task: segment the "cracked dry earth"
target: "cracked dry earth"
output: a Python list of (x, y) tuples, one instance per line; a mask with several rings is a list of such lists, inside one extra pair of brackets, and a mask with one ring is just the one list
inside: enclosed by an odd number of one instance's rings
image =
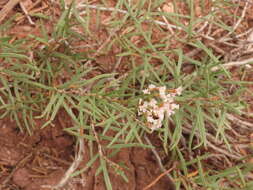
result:
[[(43, 129), (37, 129), (42, 125), (43, 121), (39, 119), (36, 124), (37, 128), (32, 136), (20, 132), (16, 124), (8, 119), (0, 120), (0, 190), (49, 190), (51, 186), (57, 184), (72, 162), (75, 154), (75, 139), (71, 136), (65, 133), (62, 129), (70, 125), (69, 121), (66, 116), (64, 120), (58, 118), (64, 118), (64, 116), (60, 114), (54, 122), (54, 127), (49, 126)], [(129, 182), (125, 182), (122, 177), (116, 174), (113, 168), (109, 167), (109, 173), (114, 190), (141, 190), (153, 181), (162, 173), (150, 149), (133, 148), (123, 149), (116, 155), (109, 159), (113, 162), (126, 165), (124, 170)], [(71, 179), (64, 189), (69, 190), (106, 190), (102, 174), (95, 175), (96, 171), (99, 166), (99, 162), (97, 160), (89, 170), (76, 177)], [(170, 184), (166, 177), (162, 177), (150, 190), (170, 190)], [(90, 159), (88, 145), (85, 144), (84, 160), (79, 168), (83, 168)], [(159, 149), (160, 143), (153, 140), (155, 146)]]

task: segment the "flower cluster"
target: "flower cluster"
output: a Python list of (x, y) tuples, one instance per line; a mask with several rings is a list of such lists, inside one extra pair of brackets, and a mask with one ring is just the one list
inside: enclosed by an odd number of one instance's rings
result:
[(166, 86), (156, 87), (155, 85), (151, 84), (147, 89), (143, 90), (143, 93), (147, 95), (151, 95), (152, 99), (145, 101), (142, 99), (139, 100), (139, 104), (138, 115), (144, 115), (146, 118), (148, 125), (148, 127), (152, 130), (158, 129), (162, 126), (162, 122), (166, 113), (167, 118), (176, 112), (174, 110), (179, 108), (179, 105), (175, 103), (174, 98), (175, 96), (180, 95), (181, 95), (182, 91), (182, 87), (172, 90), (166, 90)]

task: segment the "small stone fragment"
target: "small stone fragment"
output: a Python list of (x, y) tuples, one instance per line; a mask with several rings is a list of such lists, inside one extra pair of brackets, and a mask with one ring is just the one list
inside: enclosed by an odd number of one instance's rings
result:
[(174, 6), (172, 2), (170, 2), (168, 3), (162, 6), (164, 7), (162, 8), (164, 12), (169, 13), (174, 13)]
[(13, 182), (17, 185), (22, 188), (26, 186), (30, 183), (29, 172), (26, 168), (21, 168), (19, 169), (14, 173), (13, 178)]

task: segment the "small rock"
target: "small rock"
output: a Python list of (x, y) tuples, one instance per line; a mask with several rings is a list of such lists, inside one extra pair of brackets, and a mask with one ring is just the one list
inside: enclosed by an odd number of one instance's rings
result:
[(162, 9), (163, 9), (164, 12), (169, 13), (174, 13), (174, 6), (172, 2), (168, 2), (170, 3), (165, 4)]
[(55, 141), (56, 141), (57, 145), (63, 147), (61, 148), (65, 148), (72, 145), (73, 143), (73, 142), (69, 137), (65, 136), (60, 136), (62, 137), (57, 137)]
[(19, 169), (14, 173), (13, 177), (13, 181), (14, 183), (22, 188), (26, 186), (30, 183), (29, 175), (29, 171), (25, 168), (21, 168)]

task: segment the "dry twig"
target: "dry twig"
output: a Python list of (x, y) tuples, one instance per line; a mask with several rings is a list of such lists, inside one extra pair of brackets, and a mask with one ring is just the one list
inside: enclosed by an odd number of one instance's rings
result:
[[(172, 33), (170, 34), (174, 34), (174, 32), (169, 23), (165, 16), (162, 16), (162, 17), (164, 21), (167, 25), (168, 30)], [(159, 6), (158, 11), (162, 12), (161, 8)]]
[(253, 58), (249, 58), (249, 59), (242, 60), (240, 61), (230, 62), (223, 64), (222, 64), (218, 66), (213, 67), (211, 70), (212, 71), (216, 71), (223, 68), (228, 69), (229, 69), (234, 66), (238, 66), (237, 67), (239, 66), (246, 65), (253, 62)]
[(8, 14), (20, 1), (21, 0), (9, 0), (9, 1), (3, 8), (0, 12), (0, 23), (3, 21)]
[(227, 35), (220, 39), (222, 42), (223, 38), (224, 38), (228, 36), (234, 32), (238, 27), (241, 23), (245, 16), (246, 12), (248, 8), (249, 3), (250, 2), (246, 1), (244, 8), (242, 12), (241, 16), (234, 25), (233, 28), (234, 29), (227, 34)]
[(61, 188), (61, 187), (65, 186), (71, 177), (71, 175), (78, 167), (83, 159), (84, 149), (84, 142), (82, 138), (79, 138), (78, 142), (79, 144), (79, 146), (77, 154), (75, 157), (74, 161), (73, 162), (69, 168), (66, 172), (65, 174), (58, 184), (50, 188), (55, 189), (56, 189), (56, 190)]
[[(158, 179), (153, 182), (156, 183), (159, 179), (165, 175), (167, 176), (169, 184), (170, 184), (171, 188), (171, 189), (175, 190), (173, 189), (176, 189), (176, 187), (173, 181), (173, 179), (169, 173), (174, 167), (173, 167), (169, 170), (167, 171), (164, 167), (163, 165), (160, 157), (156, 150), (153, 148), (151, 149), (156, 158), (156, 159), (161, 171), (163, 172), (162, 176), (157, 178)], [(151, 146), (153, 146), (151, 142), (147, 136), (145, 135), (144, 137), (147, 143)], [(149, 188), (148, 186), (152, 186), (154, 185), (152, 182), (151, 184), (146, 187), (148, 187), (147, 189)]]
[(10, 173), (3, 182), (1, 182), (0, 186), (1, 190), (2, 188), (4, 189), (7, 185), (7, 184), (11, 179), (16, 171), (20, 168), (22, 168), (25, 164), (26, 163), (28, 162), (31, 157), (32, 157), (33, 153), (31, 153), (29, 154), (23, 158), (19, 161), (18, 162), (15, 167), (14, 167)]
[(157, 178), (144, 188), (143, 190), (147, 190), (153, 186), (164, 176), (170, 173), (174, 168), (173, 166), (172, 168), (171, 168), (168, 170), (159, 175)]
[(246, 121), (244, 121), (240, 119), (239, 119), (231, 114), (227, 114), (227, 118), (231, 121), (235, 123), (240, 125), (241, 127), (245, 127), (249, 129), (249, 128), (253, 128), (253, 124)]
[(23, 3), (24, 2), (21, 2), (19, 3), (22, 10), (25, 14), (25, 16), (26, 16), (28, 20), (31, 25), (35, 25), (35, 23), (34, 23), (29, 15), (29, 14)]

